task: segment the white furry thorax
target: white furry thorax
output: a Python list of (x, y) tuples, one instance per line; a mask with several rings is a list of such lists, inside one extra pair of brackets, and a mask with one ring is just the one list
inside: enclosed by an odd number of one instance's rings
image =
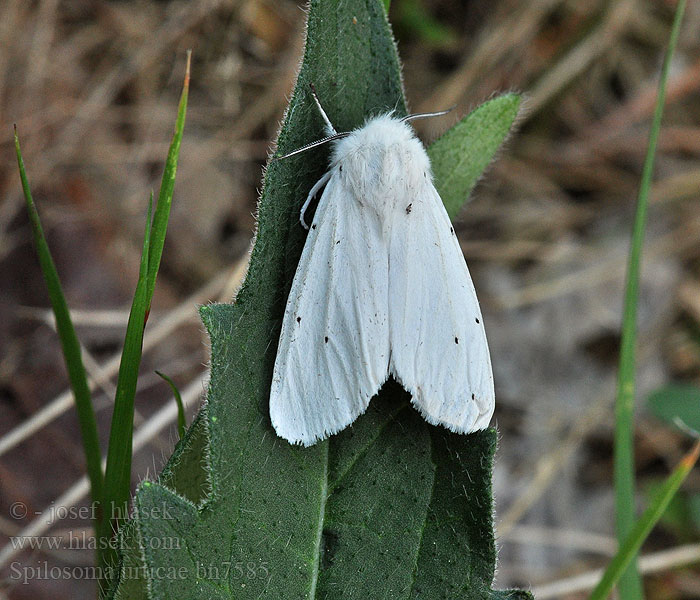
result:
[(421, 187), (432, 180), (429, 159), (421, 143), (417, 138), (408, 122), (403, 121), (389, 114), (384, 114), (370, 119), (361, 127), (353, 131), (347, 136), (335, 142), (331, 162), (331, 168), (344, 184), (353, 189), (355, 197), (381, 215), (387, 212), (387, 202), (397, 206), (405, 204), (405, 198), (414, 197)]

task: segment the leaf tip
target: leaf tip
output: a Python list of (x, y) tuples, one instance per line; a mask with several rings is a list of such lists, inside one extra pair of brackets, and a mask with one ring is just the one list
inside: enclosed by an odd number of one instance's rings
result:
[(682, 458), (681, 462), (686, 469), (690, 470), (694, 465), (697, 461), (700, 456), (700, 438), (695, 443), (690, 451)]
[(192, 50), (188, 49), (186, 53), (186, 65), (185, 76), (183, 86), (186, 90), (189, 88), (191, 68), (191, 64)]
[(22, 161), (21, 160), (21, 154), (19, 141), (18, 130), (16, 123), (13, 124), (14, 138), (14, 143), (18, 160)]

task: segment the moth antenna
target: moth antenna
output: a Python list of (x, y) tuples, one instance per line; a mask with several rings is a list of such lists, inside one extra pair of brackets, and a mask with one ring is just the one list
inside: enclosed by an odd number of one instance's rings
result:
[(314, 84), (310, 82), (310, 86), (312, 95), (318, 109), (322, 117), (325, 122), (327, 130), (332, 134), (330, 135), (336, 135), (337, 133), (332, 124), (329, 118), (323, 108), (318, 97)]
[(433, 112), (419, 113), (408, 115), (402, 118), (401, 121), (406, 122), (417, 119), (424, 118), (440, 116), (447, 114), (453, 110), (454, 110), (455, 106), (450, 108), (442, 111)]
[(343, 132), (339, 133), (336, 133), (327, 137), (305, 145), (289, 153), (279, 157), (273, 157), (270, 161), (279, 161), (313, 148), (338, 139), (341, 139), (349, 135), (350, 132)]
[(292, 156), (321, 145), (347, 136), (350, 132), (344, 132), (338, 133), (333, 126), (329, 118), (323, 108), (318, 97), (314, 84), (311, 81), (309, 84), (314, 101), (326, 125), (326, 129), (330, 134), (326, 137), (311, 143), (305, 145), (291, 152), (280, 157), (273, 157), (271, 161), (281, 160)]

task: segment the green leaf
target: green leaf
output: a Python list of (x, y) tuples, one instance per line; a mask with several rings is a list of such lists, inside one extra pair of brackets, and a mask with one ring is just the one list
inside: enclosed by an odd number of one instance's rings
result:
[(16, 126), (14, 138), (19, 171), (35, 245), (43, 276), (46, 283), (72, 391), (73, 391), (86, 461), (88, 477), (90, 482), (93, 505), (97, 505), (102, 498), (103, 480), (100, 449), (95, 414), (82, 358), (81, 349), (70, 315), (57, 271), (44, 235), (38, 212), (34, 203), (26, 173), (19, 142)]
[[(147, 581), (143, 568), (142, 550), (143, 544), (134, 520), (126, 522), (120, 530), (118, 535), (120, 552), (121, 550), (120, 562), (111, 582), (106, 582), (107, 585), (111, 585), (115, 588), (103, 592), (102, 596), (122, 600), (144, 600), (148, 599), (147, 590)], [(115, 587), (119, 584), (118, 589)]]
[[(200, 310), (211, 339), (211, 377), (204, 417), (209, 443), (204, 452), (198, 443), (179, 447), (159, 482), (144, 482), (137, 491), (135, 524), (146, 573), (161, 573), (147, 580), (148, 598), (410, 598), (528, 598), (528, 594), (513, 592), (498, 594), (491, 591), (496, 557), (492, 521), (491, 469), (496, 439), (493, 429), (463, 437), (430, 425), (411, 407), (407, 394), (395, 383), (388, 383), (352, 427), (310, 448), (294, 447), (277, 437), (269, 422), (268, 396), (280, 327), (287, 295), (306, 236), (298, 221), (300, 206), (327, 166), (329, 148), (322, 147), (268, 165), (259, 210), (258, 232), (246, 280), (233, 305), (211, 305)], [(322, 120), (308, 90), (313, 81), (329, 118), (340, 132), (360, 126), (368, 115), (392, 109), (406, 114), (398, 60), (384, 9), (379, 0), (339, 3), (332, 0), (313, 0), (310, 5), (306, 53), (278, 141), (278, 154), (284, 154), (324, 135)], [(193, 476), (199, 493), (208, 484), (208, 495), (193, 494), (187, 468), (201, 472), (201, 457), (206, 458), (210, 477)], [(132, 598), (121, 593), (130, 584), (122, 578), (115, 596)], [(123, 558), (123, 565), (134, 559), (133, 554)]]
[(153, 198), (152, 194), (149, 203), (138, 280), (129, 315), (117, 382), (111, 425), (105, 475), (105, 486), (102, 507), (104, 518), (99, 531), (99, 539), (104, 551), (101, 556), (100, 567), (110, 566), (114, 563), (115, 553), (106, 542), (111, 538), (119, 523), (126, 518), (130, 495), (134, 408), (134, 404), (139, 368), (141, 360), (145, 321), (148, 308), (147, 288), (148, 284), (148, 264)]
[[(671, 499), (659, 522), (682, 541), (689, 543), (695, 540), (700, 529), (700, 493), (692, 493), (681, 490)], [(649, 483), (645, 490), (645, 498), (653, 498), (657, 496), (664, 482), (655, 480)]]
[(508, 93), (489, 100), (478, 107), (446, 132), (429, 147), (428, 151), (437, 188), (451, 219), (455, 218), (482, 174), (508, 135), (518, 114), (522, 98), (516, 94)]
[(700, 431), (700, 388), (689, 384), (676, 384), (663, 387), (650, 394), (648, 401), (649, 407), (657, 417), (673, 425), (677, 425), (677, 420), (681, 421), (688, 427), (696, 431)]
[(159, 482), (168, 487), (175, 490), (194, 504), (200, 504), (208, 498), (212, 491), (210, 478), (211, 473), (208, 467), (208, 422), (206, 406), (197, 415), (183, 438), (179, 441), (173, 454), (159, 477)]
[(654, 526), (664, 513), (669, 503), (697, 461), (700, 454), (700, 441), (698, 441), (691, 450), (681, 461), (668, 478), (639, 520), (635, 523), (621, 545), (617, 553), (608, 565), (600, 581), (591, 594), (590, 600), (603, 600), (609, 596), (615, 583), (620, 579)]
[[(148, 317), (166, 234), (172, 200), (178, 158), (184, 127), (189, 85), (191, 54), (188, 50), (185, 75), (174, 132), (165, 166), (156, 210), (153, 215), (153, 193), (150, 198), (138, 280), (131, 307), (120, 365), (108, 448), (102, 509), (105, 517), (98, 530), (98, 535), (102, 550), (99, 563), (102, 568), (113, 566), (118, 556), (112, 545), (107, 543), (128, 513), (128, 502), (130, 497), (134, 404), (138, 376), (141, 360), (144, 330)], [(180, 416), (184, 421), (184, 413)]]
[[(198, 413), (184, 436), (177, 445), (165, 468), (159, 477), (159, 482), (170, 489), (174, 489), (191, 503), (199, 505), (211, 494), (210, 473), (207, 467), (208, 435), (207, 431), (208, 420), (205, 408)], [(120, 563), (113, 581), (109, 583), (111, 589), (103, 593), (104, 597), (119, 600), (145, 600), (149, 598), (147, 590), (147, 580), (144, 576), (143, 550), (143, 542), (135, 520), (125, 522), (119, 533)]]
[(164, 245), (172, 202), (179, 154), (185, 123), (190, 77), (191, 51), (188, 51), (184, 81), (178, 108), (178, 112), (174, 132), (169, 149), (162, 178), (156, 209), (154, 214), (150, 236), (151, 240), (148, 261), (149, 266), (147, 290), (148, 308), (149, 312)]
[[(654, 161), (665, 99), (666, 87), (671, 61), (678, 38), (686, 0), (680, 0), (677, 6), (668, 48), (662, 69), (640, 186), (630, 248), (622, 322), (621, 343), (615, 413), (614, 477), (616, 529), (619, 544), (630, 535), (634, 522), (634, 511), (629, 508), (635, 506), (634, 455), (633, 443), (636, 358), (635, 360), (637, 309), (639, 294), (640, 267), (646, 224)], [(638, 600), (644, 597), (635, 556), (629, 562), (629, 568), (620, 579), (619, 590), (621, 600)]]
[(172, 391), (176, 402), (178, 413), (177, 419), (178, 421), (178, 434), (180, 439), (184, 438), (186, 430), (186, 420), (183, 402), (179, 390), (173, 380), (168, 376), (161, 372), (156, 370), (155, 373), (165, 381), (168, 383)]

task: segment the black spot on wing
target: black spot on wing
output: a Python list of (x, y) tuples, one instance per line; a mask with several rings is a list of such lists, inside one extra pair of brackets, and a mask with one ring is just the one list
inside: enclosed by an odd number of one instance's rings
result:
[(479, 318), (475, 318), (476, 323), (479, 324), (480, 322)]

